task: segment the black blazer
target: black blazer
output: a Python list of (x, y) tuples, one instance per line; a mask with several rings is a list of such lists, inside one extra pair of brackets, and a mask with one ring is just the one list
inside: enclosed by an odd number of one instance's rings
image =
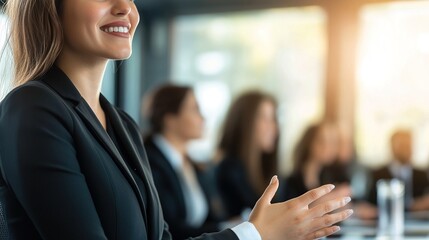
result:
[[(428, 174), (424, 171), (418, 170), (413, 168), (412, 171), (413, 178), (412, 179), (412, 194), (413, 198), (417, 198), (422, 196), (428, 193), (429, 183)], [(377, 170), (372, 173), (372, 183), (370, 188), (368, 200), (373, 204), (377, 204), (377, 193), (376, 184), (378, 180), (383, 179), (392, 179), (393, 177), (387, 165)]]
[(216, 175), (217, 181), (219, 188), (219, 192), (227, 212), (228, 217), (233, 217), (238, 216), (247, 208), (253, 208), (259, 198), (259, 194), (255, 191), (248, 179), (248, 175), (243, 164), (242, 164), (240, 159), (230, 156), (226, 156), (221, 162), (218, 167)]
[[(183, 195), (183, 191), (179, 177), (164, 154), (154, 142), (152, 138), (145, 138), (145, 147), (153, 175), (153, 177), (160, 199), (164, 215), (164, 217), (170, 228), (170, 231), (174, 239), (185, 239), (193, 236), (197, 236), (205, 232), (209, 232), (218, 231), (217, 223), (214, 220), (209, 214), (204, 224), (200, 227), (193, 227), (187, 224), (185, 220), (187, 215), (185, 200)], [(200, 172), (195, 169), (201, 186), (202, 181)], [(207, 198), (209, 193), (205, 191), (207, 203), (207, 205), (210, 209), (210, 203)], [(202, 187), (203, 191), (205, 189), (203, 185)]]
[[(43, 77), (29, 82), (13, 90), (0, 105), (0, 164), (3, 181), (0, 190), (0, 199), (5, 206), (9, 229), (12, 239), (24, 240), (41, 239), (88, 239), (151, 240), (172, 239), (164, 220), (160, 204), (137, 125), (128, 115), (114, 107), (101, 95), (100, 101), (123, 152), (119, 151), (70, 80), (59, 68), (53, 67)], [(238, 239), (230, 229), (221, 233), (201, 237), (201, 239)], [(136, 184), (136, 179), (143, 184)]]
[(304, 181), (304, 177), (302, 173), (296, 172), (298, 173), (293, 173), (288, 177), (286, 178), (285, 183), (282, 189), (284, 189), (285, 200), (289, 200), (297, 197), (309, 191), (306, 186)]

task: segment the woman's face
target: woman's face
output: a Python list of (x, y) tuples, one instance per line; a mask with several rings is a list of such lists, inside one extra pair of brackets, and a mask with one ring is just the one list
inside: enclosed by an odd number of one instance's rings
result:
[(313, 143), (312, 148), (312, 159), (319, 162), (320, 164), (325, 165), (332, 163), (335, 159), (337, 155), (337, 151), (338, 139), (333, 127), (329, 126), (322, 126), (319, 130)]
[(139, 15), (133, 1), (125, 0), (63, 0), (63, 9), (61, 16), (64, 33), (64, 51), (71, 55), (83, 56), (87, 59), (97, 58), (110, 59), (123, 59), (127, 58), (131, 55), (132, 47), (132, 41), (134, 33), (139, 21)]
[(271, 101), (265, 100), (260, 104), (257, 115), (255, 125), (256, 135), (256, 139), (258, 146), (262, 151), (267, 153), (271, 152), (275, 149), (276, 145), (276, 140), (278, 136), (278, 128), (276, 118), (276, 110), (275, 106)]
[(203, 133), (204, 125), (204, 119), (201, 114), (196, 98), (193, 92), (189, 91), (182, 103), (181, 107), (177, 115), (170, 115), (169, 118), (170, 125), (169, 129), (173, 131), (182, 139), (186, 141), (201, 138)]

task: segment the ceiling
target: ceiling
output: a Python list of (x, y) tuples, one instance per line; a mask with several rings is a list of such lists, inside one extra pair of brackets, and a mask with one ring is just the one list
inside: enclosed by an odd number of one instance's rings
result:
[(301, 6), (318, 4), (322, 4), (328, 0), (135, 0), (135, 2), (141, 12), (147, 14), (153, 15), (162, 14), (166, 14), (170, 15), (192, 13), (209, 12), (230, 11), (242, 9), (250, 9), (271, 7), (290, 6)]

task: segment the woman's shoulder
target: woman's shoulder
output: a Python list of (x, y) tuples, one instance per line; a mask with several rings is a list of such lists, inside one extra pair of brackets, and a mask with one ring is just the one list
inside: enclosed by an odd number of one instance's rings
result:
[(2, 105), (6, 104), (10, 104), (19, 103), (25, 105), (30, 105), (36, 102), (45, 100), (48, 98), (52, 98), (53, 92), (44, 84), (40, 81), (32, 80), (11, 90), (2, 101)]
[(68, 116), (65, 104), (61, 102), (61, 98), (51, 89), (41, 81), (33, 80), (17, 87), (10, 92), (6, 96), (0, 103), (0, 115), (18, 115), (22, 117), (26, 116), (30, 119), (35, 117), (39, 114), (49, 114), (59, 116), (63, 118)]
[(225, 155), (220, 162), (219, 167), (222, 168), (229, 168), (227, 169), (235, 168), (233, 169), (242, 168), (242, 166), (243, 168), (241, 159), (237, 157), (229, 155)]
[(285, 181), (288, 186), (300, 187), (304, 185), (304, 179), (302, 174), (300, 173), (293, 173), (291, 174), (285, 178)]
[(165, 158), (160, 148), (156, 145), (154, 141), (153, 136), (148, 136), (142, 140), (144, 140), (144, 146), (150, 162), (156, 162), (153, 164), (159, 164), (159, 163), (158, 159), (162, 159)]
[(240, 159), (232, 156), (226, 156), (221, 161), (216, 169), (216, 174), (219, 178), (232, 179), (230, 178), (237, 179), (241, 179), (246, 178), (246, 172), (245, 168)]

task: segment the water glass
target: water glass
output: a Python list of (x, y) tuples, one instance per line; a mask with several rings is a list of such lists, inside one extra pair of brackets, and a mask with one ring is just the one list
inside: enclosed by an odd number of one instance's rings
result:
[(402, 236), (404, 232), (404, 186), (403, 182), (397, 179), (382, 179), (377, 182), (377, 199), (379, 215), (378, 228), (378, 236)]

